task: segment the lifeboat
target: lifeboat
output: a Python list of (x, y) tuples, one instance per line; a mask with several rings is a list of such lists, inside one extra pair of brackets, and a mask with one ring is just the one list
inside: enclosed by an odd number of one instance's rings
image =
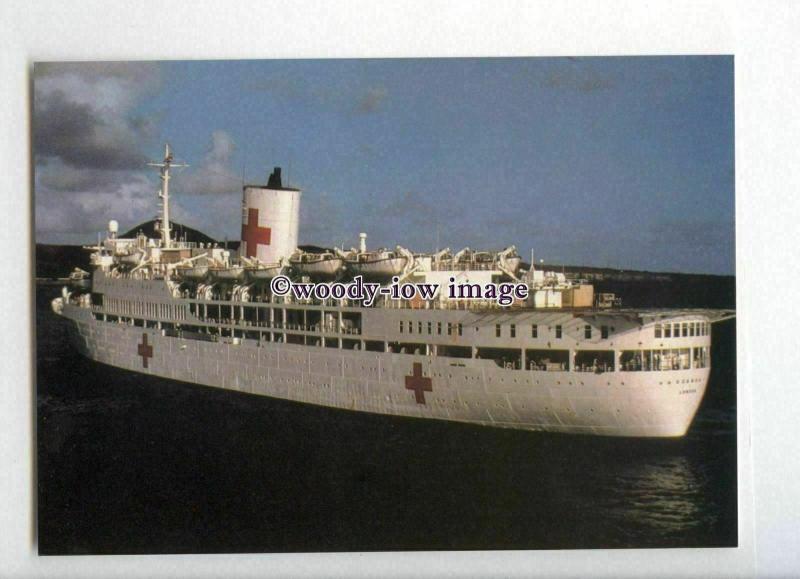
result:
[(208, 268), (208, 272), (211, 278), (219, 281), (232, 282), (236, 282), (240, 281), (244, 278), (245, 272), (244, 266), (238, 265), (231, 265), (229, 266), (214, 266)]
[(76, 267), (68, 276), (69, 284), (74, 287), (78, 288), (82, 288), (89, 287), (91, 283), (91, 275), (86, 271), (80, 268)]
[(513, 273), (517, 273), (519, 269), (522, 259), (519, 255), (513, 255), (505, 258), (506, 265), (508, 269), (512, 271)]
[(345, 260), (341, 257), (332, 252), (327, 251), (316, 253), (300, 251), (294, 254), (289, 261), (293, 269), (302, 275), (307, 275), (313, 279), (322, 280), (331, 280), (337, 278), (344, 268)]
[(494, 269), (496, 258), (494, 253), (486, 251), (479, 251), (472, 254), (472, 267), (469, 269), (484, 270), (490, 270)]
[(176, 267), (176, 274), (182, 279), (189, 281), (201, 281), (205, 280), (209, 272), (209, 266), (206, 264), (193, 265), (182, 265)]
[(249, 280), (255, 283), (257, 282), (270, 280), (278, 275), (282, 272), (283, 266), (281, 263), (267, 264), (259, 263), (248, 266), (245, 268), (246, 274)]
[(454, 269), (454, 258), (449, 248), (445, 249), (433, 254), (422, 254), (414, 257), (419, 262), (424, 262), (428, 260), (430, 270), (435, 271), (448, 271)]
[(499, 252), (483, 251), (474, 251), (468, 248), (463, 249), (454, 255), (452, 263), (453, 269), (464, 270), (492, 270), (499, 269), (509, 274), (513, 277), (518, 271), (521, 263), (521, 259), (514, 246), (511, 246)]
[(403, 272), (409, 263), (409, 257), (399, 252), (380, 249), (380, 250), (369, 252), (360, 252), (352, 258), (347, 260), (348, 267), (354, 275), (362, 275), (365, 279), (382, 280), (386, 280), (390, 279), (394, 276), (400, 276)]
[(128, 253), (118, 256), (120, 263), (131, 267), (139, 265), (143, 259), (144, 255), (143, 251), (139, 249), (136, 249)]
[(511, 245), (497, 254), (497, 258), (500, 268), (513, 276), (517, 275), (521, 262), (521, 258), (516, 249), (515, 246)]

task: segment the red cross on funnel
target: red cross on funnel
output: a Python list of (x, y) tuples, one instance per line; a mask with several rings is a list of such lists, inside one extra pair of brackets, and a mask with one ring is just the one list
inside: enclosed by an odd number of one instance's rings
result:
[(241, 240), (246, 243), (246, 257), (257, 257), (257, 245), (270, 245), (271, 241), (271, 228), (265, 227), (259, 227), (258, 222), (259, 210), (256, 208), (248, 208), (248, 213), (247, 224), (242, 224)]

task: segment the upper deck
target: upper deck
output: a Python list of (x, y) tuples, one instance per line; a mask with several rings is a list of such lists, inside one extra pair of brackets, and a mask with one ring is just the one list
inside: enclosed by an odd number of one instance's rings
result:
[(503, 368), (554, 371), (616, 371), (704, 367), (708, 364), (711, 324), (734, 314), (729, 311), (697, 309), (640, 309), (601, 310), (592, 308), (474, 307), (436, 307), (399, 307), (396, 300), (381, 300), (370, 308), (344, 300), (302, 300), (262, 295), (253, 300), (184, 298), (179, 286), (167, 280), (121, 279), (98, 276), (95, 280), (91, 306), (95, 319), (161, 329), (178, 335), (206, 339), (252, 340), (393, 353), (442, 356), (454, 359), (492, 359)]

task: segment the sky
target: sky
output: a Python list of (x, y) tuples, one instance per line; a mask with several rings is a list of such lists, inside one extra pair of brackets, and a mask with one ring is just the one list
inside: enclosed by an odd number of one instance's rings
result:
[(369, 247), (402, 245), (416, 251), (463, 247), (499, 249), (513, 243), (526, 259), (533, 248), (538, 262), (659, 271), (734, 274), (734, 58), (727, 56), (669, 57), (199, 61), (36, 64), (34, 71), (34, 127), (36, 240), (42, 243), (89, 243), (113, 217), (124, 231), (157, 215), (158, 174), (145, 163), (163, 158), (163, 144), (169, 142), (176, 157), (191, 166), (175, 172), (171, 185), (173, 219), (220, 239), (239, 239), (242, 183), (265, 183), (272, 166), (282, 166), (285, 183), (302, 189), (300, 244), (357, 246), (359, 232), (367, 231)]

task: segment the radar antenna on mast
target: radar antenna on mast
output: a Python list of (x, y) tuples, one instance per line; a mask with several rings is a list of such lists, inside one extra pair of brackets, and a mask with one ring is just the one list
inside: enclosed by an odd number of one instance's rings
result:
[(161, 225), (160, 229), (162, 240), (162, 248), (169, 248), (171, 244), (170, 229), (169, 206), (169, 190), (170, 170), (172, 167), (177, 168), (187, 167), (190, 165), (183, 163), (174, 163), (172, 154), (168, 142), (165, 146), (165, 155), (162, 162), (150, 162), (147, 166), (159, 167), (161, 179), (163, 183), (158, 195), (161, 200), (162, 204)]

